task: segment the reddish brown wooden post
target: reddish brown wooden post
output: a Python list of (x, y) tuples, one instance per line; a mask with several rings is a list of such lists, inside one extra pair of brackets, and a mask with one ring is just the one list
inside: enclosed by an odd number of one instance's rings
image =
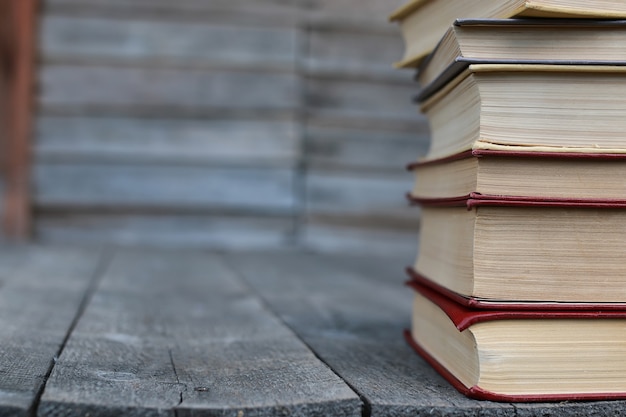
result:
[(3, 0), (9, 14), (1, 19), (8, 24), (8, 41), (4, 40), (7, 52), (6, 72), (7, 98), (5, 102), (6, 128), (7, 134), (2, 145), (4, 157), (5, 189), (3, 213), (3, 225), (5, 234), (11, 239), (26, 239), (31, 233), (30, 174), (30, 151), (34, 90), (35, 38), (37, 0)]
[(11, 70), (12, 45), (11, 41), (13, 37), (11, 27), (12, 3), (8, 1), (0, 1), (0, 175), (4, 176), (6, 173), (6, 151), (7, 139), (10, 133), (10, 128), (8, 124), (10, 119), (8, 112), (10, 107), (8, 103), (9, 99), (9, 81)]

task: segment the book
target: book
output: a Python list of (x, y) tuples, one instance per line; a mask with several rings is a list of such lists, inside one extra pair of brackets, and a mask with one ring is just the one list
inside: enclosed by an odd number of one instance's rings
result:
[(599, 310), (614, 311), (612, 310), (626, 311), (626, 300), (619, 302), (598, 303), (580, 302), (536, 301), (531, 302), (527, 301), (493, 300), (461, 295), (452, 291), (447, 288), (440, 285), (418, 273), (413, 267), (407, 267), (406, 272), (409, 279), (406, 283), (409, 286), (424, 286), (461, 305), (471, 309), (492, 310), (514, 310), (518, 311), (527, 310), (539, 310), (544, 311), (548, 310), (567, 311), (571, 310), (584, 311), (595, 311)]
[(514, 17), (541, 17), (611, 19), (626, 18), (626, 3), (620, 0), (465, 0), (412, 0), (392, 13), (388, 19), (399, 24), (405, 44), (405, 55), (395, 66), (402, 68), (418, 66), (422, 59), (433, 50), (445, 32), (455, 19), (460, 17), (469, 18), (497, 18), (502, 19)]
[(515, 305), (522, 303), (566, 303), (623, 304), (626, 300), (626, 275), (624, 271), (624, 254), (626, 250), (626, 205), (624, 201), (588, 202), (518, 199), (513, 198), (491, 199), (477, 198), (437, 205), (422, 205), (418, 255), (412, 269), (438, 288), (443, 288), (462, 297), (480, 302)]
[(498, 199), (505, 197), (514, 197), (518, 199), (561, 201), (626, 201), (626, 154), (586, 153), (526, 152), (483, 150), (478, 149), (456, 154), (450, 157), (436, 160), (428, 160), (409, 164), (407, 168), (415, 173), (415, 184), (408, 197), (412, 202), (431, 204), (438, 201), (465, 200), (469, 198)]
[(425, 159), (436, 159), (475, 149), (537, 152), (626, 153), (626, 116), (626, 66), (585, 66), (504, 64), (500, 65), (480, 64), (470, 66), (442, 89), (421, 103), (421, 111), (428, 117), (431, 133), (430, 148)]
[(414, 285), (415, 292), (411, 328), (404, 336), (415, 350), (458, 390), (471, 398), (487, 400), (513, 402), (622, 399), (626, 397), (626, 325), (626, 311), (589, 311), (493, 310), (489, 311), (466, 308), (425, 287)]
[(505, 63), (589, 65), (626, 65), (626, 21), (622, 20), (515, 19), (457, 19), (452, 26), (448, 29), (432, 54), (423, 60), (418, 69), (416, 79), (424, 89), (423, 95), (430, 95), (457, 75), (470, 64), (501, 64)]

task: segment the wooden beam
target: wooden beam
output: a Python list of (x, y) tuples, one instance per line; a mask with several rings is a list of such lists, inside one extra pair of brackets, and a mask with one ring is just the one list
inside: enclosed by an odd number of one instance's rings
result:
[(12, 2), (6, 1), (0, 2), (0, 175), (4, 176), (6, 172), (6, 153), (7, 139), (10, 133), (10, 128), (8, 124), (10, 119), (8, 112), (10, 108), (9, 103), (9, 81), (11, 72), (12, 42), (13, 37), (11, 23)]
[(12, 239), (21, 240), (25, 239), (30, 235), (31, 229), (30, 176), (30, 146), (33, 110), (36, 18), (37, 0), (10, 1), (11, 7), (10, 29), (11, 33), (8, 82), (7, 128), (8, 132), (3, 148), (5, 156), (4, 170), (5, 174), (5, 189), (3, 213), (3, 226), (6, 236)]

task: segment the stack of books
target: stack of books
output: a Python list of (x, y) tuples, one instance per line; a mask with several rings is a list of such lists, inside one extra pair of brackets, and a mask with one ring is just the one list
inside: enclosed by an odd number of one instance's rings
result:
[(416, 100), (431, 125), (431, 146), (427, 155), (409, 166), (417, 178), (408, 199), (422, 207), (419, 252), (415, 265), (408, 269), (410, 284), (416, 291), (411, 330), (406, 334), (409, 343), (455, 387), (472, 398), (506, 401), (584, 400), (626, 398), (626, 20), (626, 2), (619, 0), (414, 0), (394, 13), (391, 19), (400, 23), (407, 47), (399, 67), (417, 69), (416, 79), (422, 88)]

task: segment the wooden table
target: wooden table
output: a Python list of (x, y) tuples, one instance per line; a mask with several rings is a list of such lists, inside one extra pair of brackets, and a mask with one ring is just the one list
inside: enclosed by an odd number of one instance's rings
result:
[(481, 416), (617, 415), (626, 410), (626, 401), (546, 404), (503, 404), (468, 400), (456, 392), (408, 348), (400, 333), (409, 324), (412, 293), (402, 285), (405, 259), (323, 255), (293, 251), (264, 253), (218, 253), (165, 250), (96, 249), (61, 247), (3, 247), (0, 253), (0, 416), (270, 416), (431, 416), (436, 415)]

